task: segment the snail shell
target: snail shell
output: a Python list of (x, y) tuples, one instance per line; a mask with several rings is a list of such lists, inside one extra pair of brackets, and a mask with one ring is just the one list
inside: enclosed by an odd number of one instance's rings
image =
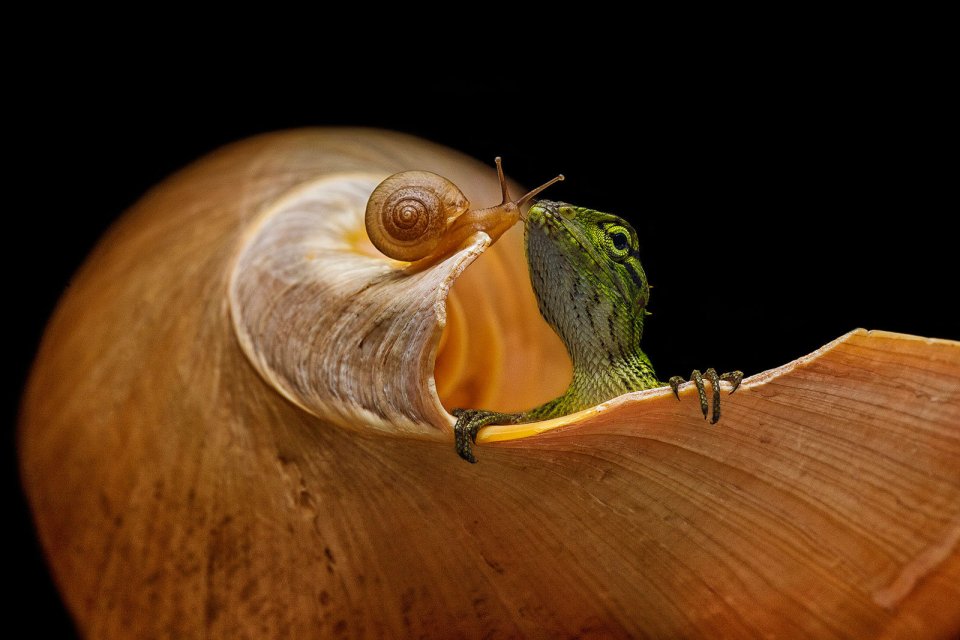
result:
[(380, 183), (370, 196), (365, 212), (365, 225), (372, 243), (385, 255), (399, 260), (412, 261), (422, 259), (434, 251), (451, 222), (469, 209), (469, 203), (459, 188), (446, 178), (428, 171), (405, 171), (390, 176)]
[(511, 228), (496, 244), (480, 232), (424, 270), (413, 272), (375, 250), (363, 229), (366, 198), (387, 175), (415, 166), (444, 173), (474, 201), (493, 200), (498, 188), (490, 169), (459, 154), (407, 136), (367, 130), (308, 130), (262, 136), (220, 150), (164, 181), (118, 221), (81, 269), (49, 323), (23, 399), (18, 440), (23, 484), (57, 584), (83, 637), (601, 637), (958, 637), (960, 615), (960, 343), (859, 330), (792, 364), (749, 378), (725, 401), (723, 425), (705, 428), (688, 385), (679, 404), (667, 388), (629, 394), (573, 415), (541, 423), (487, 428), (477, 440), (487, 444), (480, 465), (467, 465), (454, 454), (447, 409), (462, 406), (519, 411), (558, 394), (570, 380), (562, 346), (539, 316), (526, 272), (520, 227)]

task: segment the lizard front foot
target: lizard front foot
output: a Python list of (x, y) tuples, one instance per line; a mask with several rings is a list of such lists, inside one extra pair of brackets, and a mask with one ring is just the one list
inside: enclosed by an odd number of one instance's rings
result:
[(477, 463), (476, 459), (472, 452), (472, 444), (476, 442), (477, 434), (480, 428), (493, 424), (515, 424), (519, 419), (521, 414), (512, 414), (470, 409), (455, 409), (452, 413), (457, 419), (454, 428), (456, 450), (459, 456), (470, 463)]
[[(699, 395), (700, 405), (704, 418), (707, 419), (708, 413), (708, 403), (704, 385), (703, 378), (707, 378), (711, 383), (713, 399), (713, 412), (711, 424), (716, 424), (720, 418), (720, 380), (732, 382), (733, 387), (730, 393), (734, 393), (740, 385), (744, 374), (739, 370), (718, 375), (715, 369), (709, 368), (701, 375), (700, 370), (693, 370), (690, 381), (695, 383)], [(679, 400), (679, 385), (687, 381), (680, 376), (672, 376), (668, 382), (678, 400)]]

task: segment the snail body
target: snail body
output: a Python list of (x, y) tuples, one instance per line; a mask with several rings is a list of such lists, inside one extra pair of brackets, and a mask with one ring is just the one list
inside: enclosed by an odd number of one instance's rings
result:
[(477, 232), (486, 232), (492, 244), (519, 220), (522, 206), (549, 186), (565, 178), (562, 174), (515, 200), (510, 197), (509, 190), (502, 168), (501, 160), (498, 156), (495, 160), (502, 194), (502, 202), (498, 205), (481, 209), (472, 209), (468, 200), (453, 182), (435, 173), (418, 170), (405, 171), (392, 175), (379, 184), (368, 200), (365, 215), (365, 226), (371, 242), (384, 254), (394, 259), (413, 262), (420, 260), (419, 267), (427, 266), (452, 253)]

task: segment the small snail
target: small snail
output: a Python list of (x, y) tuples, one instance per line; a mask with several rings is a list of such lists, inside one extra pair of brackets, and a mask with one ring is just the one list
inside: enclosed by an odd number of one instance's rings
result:
[(515, 200), (511, 199), (500, 159), (495, 159), (502, 193), (502, 202), (498, 205), (482, 209), (471, 209), (468, 201), (459, 188), (446, 178), (428, 171), (405, 171), (392, 175), (379, 184), (370, 197), (366, 207), (365, 222), (368, 235), (375, 247), (387, 256), (398, 260), (430, 264), (450, 254), (472, 235), (480, 230), (486, 232), (494, 242), (520, 219), (520, 210), (522, 206), (546, 188), (565, 178), (562, 174)]

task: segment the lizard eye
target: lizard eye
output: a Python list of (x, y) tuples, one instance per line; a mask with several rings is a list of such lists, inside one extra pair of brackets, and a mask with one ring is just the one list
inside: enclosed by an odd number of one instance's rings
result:
[(619, 261), (625, 259), (629, 253), (630, 247), (630, 234), (625, 228), (619, 225), (611, 225), (606, 230), (607, 250), (612, 258)]

